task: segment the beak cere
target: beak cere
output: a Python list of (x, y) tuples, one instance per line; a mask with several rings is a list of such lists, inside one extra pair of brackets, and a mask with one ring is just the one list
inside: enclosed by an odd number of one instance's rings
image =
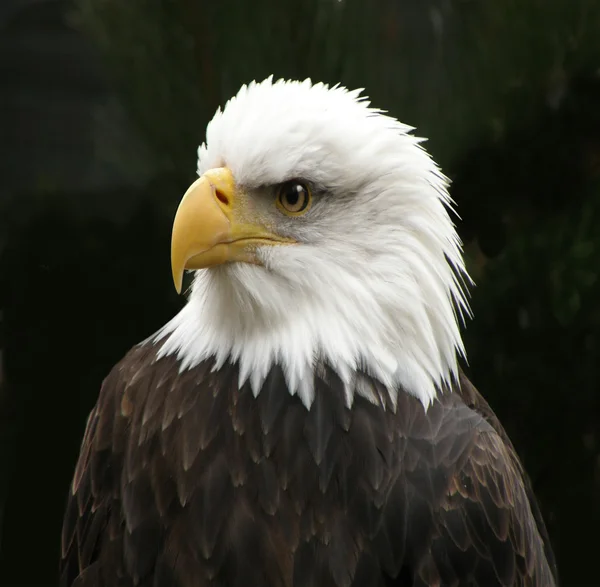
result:
[(196, 270), (231, 262), (241, 262), (261, 264), (256, 255), (256, 247), (262, 245), (293, 244), (293, 240), (279, 236), (268, 230), (257, 214), (248, 205), (248, 196), (238, 190), (232, 172), (226, 167), (209, 170), (190, 186), (179, 205), (173, 224), (171, 248), (171, 258), (172, 272), (175, 288), (181, 293), (184, 269)]

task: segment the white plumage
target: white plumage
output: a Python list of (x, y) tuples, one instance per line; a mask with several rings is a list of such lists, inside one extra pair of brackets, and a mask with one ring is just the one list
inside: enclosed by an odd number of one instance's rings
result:
[(448, 182), (407, 126), (375, 109), (356, 91), (305, 82), (281, 81), (273, 83), (271, 78), (244, 86), (208, 124), (205, 143), (198, 150), (198, 172), (225, 165), (232, 171), (238, 185), (255, 196), (259, 210), (269, 186), (296, 178), (314, 184), (316, 196), (311, 211), (301, 218), (285, 218), (267, 210), (263, 214), (281, 233), (295, 238), (300, 245), (267, 247), (258, 251), (264, 266), (235, 263), (197, 271), (186, 307), (154, 337), (164, 342), (160, 355), (178, 354), (185, 370), (214, 355), (218, 367), (228, 361), (240, 361), (240, 385), (248, 378), (257, 394), (272, 364), (282, 365), (290, 392), (298, 394), (309, 409), (313, 399), (312, 372), (322, 361), (331, 365), (346, 383), (348, 404), (356, 392), (377, 403), (369, 388), (355, 387), (354, 371), (361, 367), (385, 384), (393, 399), (400, 386), (417, 397), (427, 407), (443, 385), (457, 374), (457, 355), (464, 353), (457, 317), (469, 311), (462, 282), (468, 281), (459, 240), (448, 211), (451, 202), (447, 189)]

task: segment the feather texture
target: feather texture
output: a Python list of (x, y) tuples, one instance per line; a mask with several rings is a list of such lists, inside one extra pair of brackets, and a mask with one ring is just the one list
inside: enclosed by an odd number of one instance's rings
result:
[(442, 393), (426, 412), (416, 397), (399, 391), (397, 410), (383, 409), (358, 396), (351, 410), (346, 406), (343, 381), (329, 368), (322, 367), (314, 378), (315, 401), (310, 411), (285, 388), (285, 378), (278, 367), (268, 374), (262, 392), (255, 397), (249, 383), (238, 389), (238, 366), (230, 363), (213, 372), (211, 363), (183, 372), (173, 355), (156, 360), (158, 346), (147, 344), (134, 348), (108, 376), (89, 419), (67, 506), (62, 535), (61, 586), (66, 587), (236, 587), (391, 586), (550, 587), (557, 584), (555, 567), (545, 529), (517, 456), (488, 406), (464, 376), (453, 392)]

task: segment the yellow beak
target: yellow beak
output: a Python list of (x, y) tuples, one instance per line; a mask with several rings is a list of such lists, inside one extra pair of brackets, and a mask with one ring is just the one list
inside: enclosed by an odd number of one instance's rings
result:
[(293, 240), (273, 234), (261, 221), (259, 215), (250, 205), (249, 198), (238, 190), (233, 176), (229, 168), (216, 168), (208, 171), (192, 184), (182, 199), (175, 216), (172, 233), (171, 254), (172, 273), (176, 291), (181, 292), (184, 269), (200, 269), (231, 262), (243, 262), (261, 264), (256, 255), (256, 247), (260, 245), (293, 244)]

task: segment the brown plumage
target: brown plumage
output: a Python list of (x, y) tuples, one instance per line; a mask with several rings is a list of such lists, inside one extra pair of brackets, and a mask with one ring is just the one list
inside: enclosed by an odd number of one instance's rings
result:
[(315, 401), (309, 412), (297, 397), (289, 395), (282, 372), (273, 367), (256, 399), (247, 384), (238, 390), (237, 366), (228, 364), (216, 372), (208, 362), (181, 373), (175, 356), (156, 359), (158, 346), (147, 343), (135, 348), (110, 372), (89, 418), (68, 501), (62, 536), (61, 586), (86, 587), (371, 587), (395, 586), (550, 587), (557, 584), (556, 571), (545, 528), (517, 455), (493, 412), (464, 375), (454, 390), (439, 395), (427, 412), (415, 397), (400, 391), (395, 412), (379, 383), (358, 372), (383, 400), (379, 407), (356, 395), (352, 409), (346, 408), (341, 380), (325, 366), (315, 376)]

